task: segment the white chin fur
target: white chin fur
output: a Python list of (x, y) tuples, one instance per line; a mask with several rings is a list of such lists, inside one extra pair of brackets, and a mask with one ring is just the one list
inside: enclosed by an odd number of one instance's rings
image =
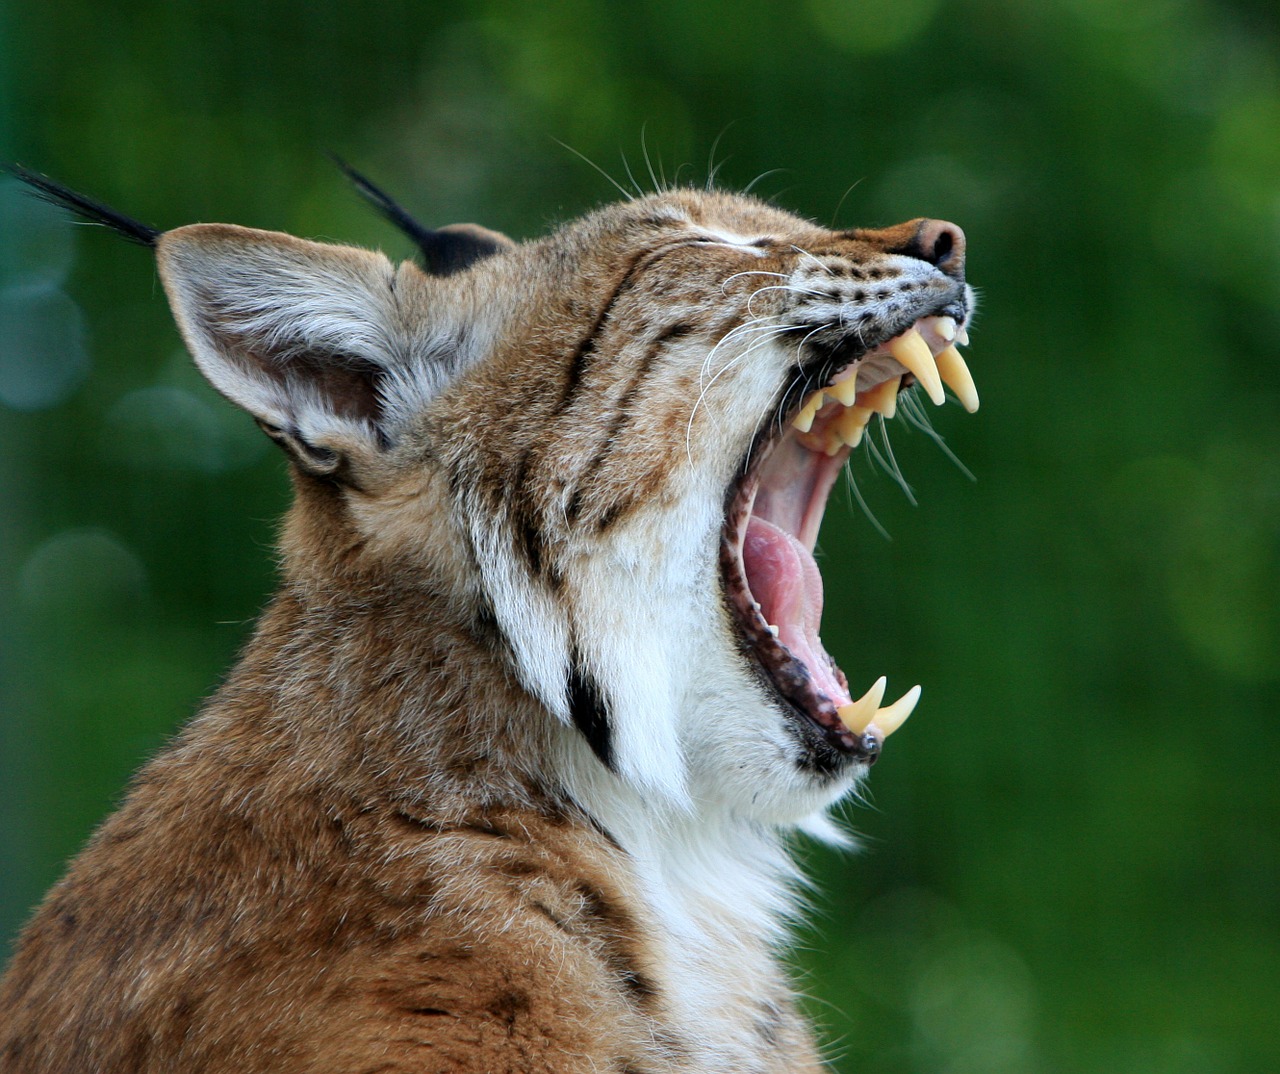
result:
[[(599, 789), (622, 780), (646, 804), (663, 812), (722, 815), (769, 825), (794, 826), (845, 794), (861, 770), (855, 765), (839, 779), (819, 776), (799, 764), (799, 748), (787, 714), (744, 665), (720, 592), (718, 547), (721, 518), (709, 510), (684, 512), (679, 533), (671, 533), (669, 514), (647, 519), (642, 515), (613, 532), (608, 544), (574, 560), (578, 569), (566, 577), (563, 604), (539, 598), (540, 588), (492, 542), (491, 554), (509, 565), (487, 580), (499, 621), (510, 636), (537, 639), (537, 646), (523, 646), (515, 652), (523, 682), (560, 719), (569, 723), (565, 701), (571, 644), (607, 702), (616, 775), (605, 773)], [(654, 557), (653, 547), (664, 547), (666, 555)], [(600, 763), (587, 755), (586, 768)]]

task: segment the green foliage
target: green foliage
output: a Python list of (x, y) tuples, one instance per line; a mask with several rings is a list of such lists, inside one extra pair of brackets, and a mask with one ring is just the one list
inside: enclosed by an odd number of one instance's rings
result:
[[(216, 219), (410, 252), (353, 197), (321, 151), (335, 151), (389, 187), (429, 225), (471, 219), (525, 237), (637, 184), (717, 180), (842, 227), (937, 215), (964, 225), (982, 306), (969, 355), (984, 403), (975, 417), (948, 406), (933, 422), (978, 481), (970, 484), (925, 435), (893, 425), (892, 449), (921, 506), (913, 508), (873, 459), (855, 460), (857, 489), (892, 540), (836, 497), (824, 530), (828, 647), (857, 681), (923, 682), (924, 701), (846, 817), (866, 842), (856, 858), (808, 850), (820, 877), (817, 924), (802, 937), (808, 988), (845, 1069), (871, 1073), (1251, 1074), (1280, 1067), (1277, 747), (1280, 692), (1280, 34), (1273, 4), (1167, 0), (735, 2), (461, 0), (458, 4), (119, 0), (17, 1), (0, 19), (0, 150), (159, 227)], [(83, 228), (0, 182), (0, 931), (10, 936), (137, 767), (215, 685), (271, 587), (271, 531), (287, 497), (282, 460), (189, 370), (145, 253)]]

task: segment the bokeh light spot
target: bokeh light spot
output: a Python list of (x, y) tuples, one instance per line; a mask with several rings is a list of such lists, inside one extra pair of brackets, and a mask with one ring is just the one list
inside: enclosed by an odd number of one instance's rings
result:
[(0, 292), (0, 403), (17, 410), (30, 411), (45, 409), (65, 401), (82, 381), (89, 368), (89, 359), (85, 348), (82, 318), (78, 306), (55, 285), (42, 281), (10, 287)]
[(135, 390), (122, 397), (112, 408), (107, 417), (105, 448), (115, 459), (131, 467), (156, 470), (185, 470), (206, 473), (223, 472), (258, 456), (265, 440), (239, 412), (229, 412), (231, 418), (244, 428), (244, 435), (236, 436), (213, 404), (180, 387), (161, 385)]
[(113, 620), (115, 611), (145, 595), (147, 588), (146, 570), (140, 558), (112, 534), (97, 528), (65, 530), (46, 539), (33, 550), (18, 574), (18, 594), (28, 611), (51, 618), (85, 620)]

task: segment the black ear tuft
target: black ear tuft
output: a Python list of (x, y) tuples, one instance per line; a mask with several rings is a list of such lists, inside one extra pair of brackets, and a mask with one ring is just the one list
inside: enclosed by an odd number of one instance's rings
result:
[(478, 261), (498, 253), (514, 244), (500, 233), (472, 224), (451, 225), (438, 229), (427, 228), (420, 224), (400, 205), (384, 191), (336, 155), (330, 154), (331, 159), (353, 184), (361, 195), (368, 201), (389, 221), (412, 239), (419, 247), (428, 272), (433, 275), (444, 276), (465, 270)]
[(34, 194), (43, 200), (69, 210), (86, 221), (106, 226), (130, 241), (153, 249), (161, 232), (122, 214), (94, 200), (69, 189), (43, 175), (16, 164), (10, 164), (1, 169), (32, 188)]

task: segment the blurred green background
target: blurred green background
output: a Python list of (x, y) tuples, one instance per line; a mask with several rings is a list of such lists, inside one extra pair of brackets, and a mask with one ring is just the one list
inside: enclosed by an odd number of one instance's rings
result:
[[(453, 2), (22, 0), (0, 8), (0, 157), (34, 166), (160, 227), (216, 219), (411, 253), (347, 188), (323, 152), (336, 151), (389, 188), (429, 225), (471, 219), (527, 238), (616, 194), (580, 153), (617, 180), (704, 182), (713, 156), (722, 185), (755, 190), (822, 223), (880, 225), (927, 214), (962, 224), (982, 304), (969, 355), (984, 402), (976, 417), (953, 405), (933, 417), (975, 484), (921, 434), (895, 427), (893, 445), (918, 507), (869, 459), (854, 462), (858, 488), (889, 541), (848, 496), (834, 499), (825, 528), (828, 646), (856, 681), (923, 682), (924, 701), (846, 817), (865, 839), (857, 857), (804, 848), (819, 881), (798, 959), (839, 1070), (884, 1074), (1253, 1074), (1280, 1069), (1280, 908), (1276, 835), (1280, 812), (1280, 10), (1273, 1), (923, 0)], [(218, 683), (272, 586), (272, 531), (288, 495), (282, 457), (189, 369), (146, 252), (71, 222), (0, 181), (0, 931), (7, 939), (119, 794), (128, 776)]]

